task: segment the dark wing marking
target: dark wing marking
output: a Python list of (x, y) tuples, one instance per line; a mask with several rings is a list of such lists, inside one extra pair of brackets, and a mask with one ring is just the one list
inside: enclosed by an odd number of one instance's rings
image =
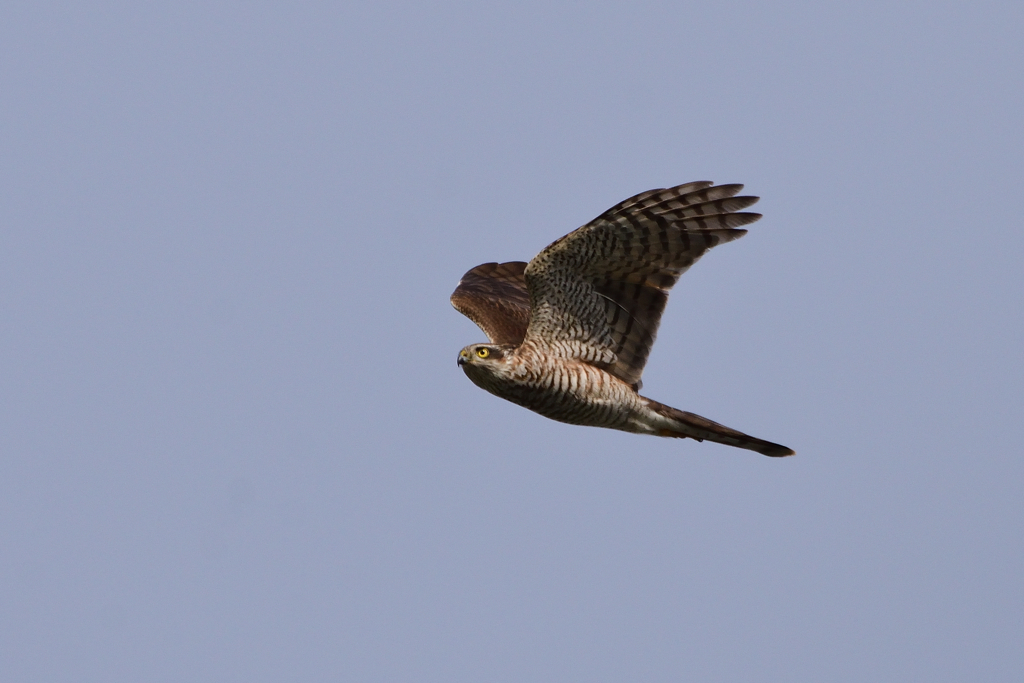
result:
[(527, 265), (523, 261), (502, 263), (486, 263), (473, 268), (464, 275), (451, 297), (451, 301), (454, 307), (476, 323), (484, 332), (493, 344), (520, 344), (525, 336), (530, 314), (530, 301), (523, 273)]
[(741, 237), (746, 231), (737, 228), (760, 219), (760, 214), (739, 212), (755, 203), (758, 197), (736, 196), (743, 186), (738, 184), (714, 186), (710, 181), (700, 181), (671, 188), (644, 192), (618, 204), (584, 226), (554, 242), (530, 262), (524, 275), (532, 297), (532, 310), (527, 337), (546, 342), (579, 342), (560, 347), (581, 358), (602, 360), (594, 362), (626, 382), (638, 387), (642, 372), (654, 342), (671, 287), (686, 270), (712, 247)]

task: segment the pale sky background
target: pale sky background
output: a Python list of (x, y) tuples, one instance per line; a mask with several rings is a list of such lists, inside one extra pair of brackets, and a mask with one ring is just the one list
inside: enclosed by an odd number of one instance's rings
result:
[[(1024, 2), (665, 2), (591, 3), (7, 2), (0, 12), (0, 680), (7, 682), (209, 682), (1024, 681), (1024, 197)], [(797, 449), (786, 461), (724, 447), (556, 424), (476, 389), (455, 365), (458, 349), (484, 336), (447, 301), (461, 274), (480, 262), (524, 259), (632, 193), (698, 179), (745, 183), (765, 216), (743, 240), (715, 249), (682, 279), (673, 293), (645, 378), (645, 395)]]

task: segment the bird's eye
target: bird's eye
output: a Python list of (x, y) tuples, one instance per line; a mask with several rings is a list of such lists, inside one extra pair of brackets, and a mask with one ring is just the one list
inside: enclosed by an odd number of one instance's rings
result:
[(481, 348), (477, 350), (477, 355), (481, 358), (487, 358), (490, 354), (490, 350), (486, 348)]

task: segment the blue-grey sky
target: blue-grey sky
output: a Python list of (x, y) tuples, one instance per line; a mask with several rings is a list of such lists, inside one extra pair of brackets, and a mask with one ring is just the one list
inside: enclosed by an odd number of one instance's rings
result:
[[(1024, 306), (1021, 184), (1024, 171), (1024, 6), (1017, 2), (526, 3), (10, 2), (0, 13), (0, 680), (16, 682), (543, 681), (1011, 681), (1024, 677)], [(798, 450), (781, 462), (737, 449), (557, 424), (477, 390), (455, 366), (458, 349), (484, 335), (447, 302), (461, 274), (481, 261), (529, 259), (548, 243), (637, 191), (700, 179), (745, 183), (765, 216), (744, 239), (712, 251), (674, 289), (645, 378), (645, 395)]]

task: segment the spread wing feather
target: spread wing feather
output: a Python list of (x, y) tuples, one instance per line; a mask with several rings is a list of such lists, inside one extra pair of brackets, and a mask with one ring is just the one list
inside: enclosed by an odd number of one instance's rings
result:
[(493, 344), (521, 344), (525, 335), (529, 319), (530, 301), (523, 273), (527, 265), (523, 262), (483, 263), (465, 274), (450, 298), (453, 306), (476, 323), (484, 332)]
[(552, 243), (528, 264), (523, 275), (530, 294), (530, 317), (525, 339), (544, 344), (554, 351), (594, 362), (629, 384), (639, 388), (641, 375), (656, 336), (669, 291), (683, 273), (710, 248), (741, 237), (747, 231), (737, 228), (760, 219), (760, 214), (741, 212), (756, 202), (758, 197), (737, 197), (743, 186), (738, 184), (714, 186), (710, 181), (699, 181), (675, 187), (644, 192), (621, 202), (582, 227)]

